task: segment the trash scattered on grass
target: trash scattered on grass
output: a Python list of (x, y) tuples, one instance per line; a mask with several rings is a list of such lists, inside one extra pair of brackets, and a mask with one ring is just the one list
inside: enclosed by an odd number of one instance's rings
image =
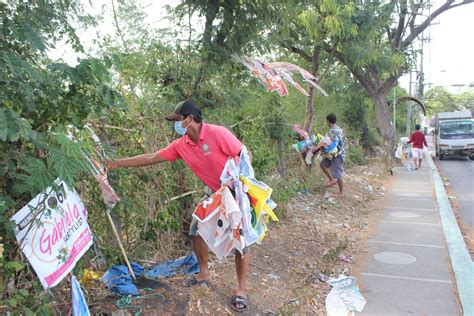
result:
[(271, 273), (267, 275), (269, 276), (268, 277), (271, 279), (275, 280), (279, 280), (280, 278), (281, 277), (272, 273)]
[(341, 274), (336, 278), (327, 279), (326, 282), (333, 287), (326, 298), (326, 307), (327, 315), (346, 315), (362, 311), (366, 303), (365, 299), (360, 292), (359, 288), (357, 286), (355, 278)]
[(84, 295), (79, 283), (74, 275), (71, 275), (71, 285), (72, 307), (72, 316), (89, 316), (91, 315)]
[(322, 282), (326, 283), (328, 279), (328, 278), (329, 277), (324, 274), (320, 272), (317, 272), (316, 275), (317, 275), (317, 279)]
[[(157, 279), (163, 277), (170, 277), (179, 274), (183, 274), (192, 275), (199, 272), (199, 268), (196, 257), (193, 253), (192, 255), (183, 257), (160, 264), (155, 265), (147, 270), (142, 266), (134, 262), (131, 262), (132, 269), (134, 270), (135, 275), (139, 276), (143, 274), (144, 277), (152, 279)], [(120, 295), (140, 295), (139, 290), (133, 282), (128, 269), (125, 265), (114, 265), (102, 276), (102, 280), (109, 289), (113, 292)]]
[(83, 276), (80, 280), (80, 283), (83, 284), (91, 282), (93, 280), (100, 280), (100, 279), (103, 274), (103, 272), (97, 272), (92, 270), (86, 269), (84, 269), (83, 272)]
[[(123, 265), (115, 265), (105, 272), (106, 273), (102, 276), (102, 280), (106, 286), (108, 288), (114, 293), (121, 295), (138, 295), (140, 294), (137, 287), (134, 285), (127, 266)], [(142, 266), (134, 262), (131, 262), (131, 266), (134, 271), (135, 275), (139, 275), (145, 270)]]

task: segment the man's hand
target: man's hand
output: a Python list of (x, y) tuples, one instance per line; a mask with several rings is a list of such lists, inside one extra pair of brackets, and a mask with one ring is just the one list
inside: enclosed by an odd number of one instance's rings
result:
[(321, 146), (320, 145), (316, 146), (316, 147), (311, 149), (312, 153), (314, 154), (318, 152), (320, 150)]
[(116, 169), (120, 167), (118, 163), (119, 162), (115, 162), (110, 160), (106, 160), (105, 162), (104, 160), (104, 164), (108, 170), (111, 170)]

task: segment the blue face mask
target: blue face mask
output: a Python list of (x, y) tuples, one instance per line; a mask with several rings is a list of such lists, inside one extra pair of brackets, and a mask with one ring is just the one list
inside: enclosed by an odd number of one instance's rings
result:
[(182, 125), (183, 121), (175, 121), (174, 128), (177, 134), (182, 136), (185, 135), (186, 131), (186, 127), (185, 129)]

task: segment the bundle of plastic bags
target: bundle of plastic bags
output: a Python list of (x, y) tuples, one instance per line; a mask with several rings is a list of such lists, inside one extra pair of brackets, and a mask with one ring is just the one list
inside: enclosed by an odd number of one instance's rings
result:
[[(234, 159), (229, 159), (225, 166), (220, 179), (223, 186), (207, 199), (199, 204), (193, 215), (198, 221), (198, 233), (205, 241), (218, 258), (224, 258), (234, 249), (243, 254), (243, 248), (257, 242), (261, 242), (268, 231), (266, 225), (270, 219), (279, 221), (273, 211), (277, 205), (270, 199), (272, 188), (254, 178), (254, 171), (251, 165), (247, 148), (243, 147), (237, 164)], [(233, 188), (233, 195), (228, 186)]]
[(409, 141), (408, 137), (404, 137), (400, 138), (400, 141), (395, 152), (395, 156), (403, 161), (406, 161), (406, 166), (408, 171), (410, 171), (414, 169), (412, 163), (412, 158), (413, 158), (411, 145), (407, 142)]

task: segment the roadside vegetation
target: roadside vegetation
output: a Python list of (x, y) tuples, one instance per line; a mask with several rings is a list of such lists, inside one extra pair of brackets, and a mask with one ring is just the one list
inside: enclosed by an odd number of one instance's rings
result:
[[(65, 283), (45, 293), (19, 248), (9, 218), (58, 177), (76, 188), (89, 212), (88, 220), (95, 235), (95, 244), (75, 267), (75, 274), (81, 277), (84, 267), (105, 270), (98, 259), (104, 257), (109, 265), (122, 261), (118, 247), (112, 240), (99, 187), (89, 173), (80, 151), (92, 149), (92, 140), (84, 134), (82, 141), (73, 142), (65, 136), (72, 125), (81, 130), (88, 123), (101, 138), (110, 157), (121, 157), (156, 151), (176, 137), (172, 126), (162, 118), (181, 100), (192, 97), (201, 107), (207, 122), (224, 125), (233, 131), (251, 150), (257, 177), (274, 188), (273, 198), (278, 204), (278, 215), (284, 218), (287, 206), (296, 193), (312, 188), (312, 178), (319, 178), (318, 167), (308, 168), (290, 145), (298, 140), (291, 125), (297, 123), (314, 132), (324, 133), (326, 129), (325, 116), (335, 112), (348, 140), (348, 167), (365, 164), (370, 156), (377, 152), (390, 156), (397, 135), (390, 123), (390, 94), (400, 76), (409, 69), (412, 57), (407, 49), (422, 29), (421, 25), (407, 34), (391, 27), (399, 21), (404, 25), (409, 17), (424, 8), (425, 3), (392, 2), (375, 6), (357, 4), (352, 1), (304, 1), (297, 7), (292, 1), (269, 2), (265, 1), (183, 1), (175, 8), (168, 7), (168, 27), (160, 28), (147, 25), (148, 10), (139, 0), (110, 1), (98, 14), (86, 14), (82, 8), (88, 4), (77, 1), (13, 1), (0, 4), (1, 33), (0, 70), (0, 312), (11, 311), (17, 314), (48, 314), (52, 312), (50, 302), (64, 300)], [(160, 261), (176, 257), (188, 250), (186, 213), (192, 210), (200, 196), (202, 184), (181, 162), (137, 169), (122, 169), (110, 173), (109, 180), (122, 200), (114, 209), (113, 218), (131, 258)], [(290, 87), (290, 95), (282, 98), (266, 91), (243, 67), (230, 57), (233, 53), (295, 63), (319, 76), (319, 83), (330, 96), (323, 97), (310, 88), (310, 99)], [(65, 43), (80, 57), (75, 65), (51, 59), (48, 51)], [(473, 95), (451, 96), (440, 89), (427, 94), (433, 108), (447, 106), (443, 98), (448, 98), (456, 106)], [(104, 20), (112, 20), (113, 34), (99, 36), (94, 33)], [(397, 125), (403, 126), (403, 107), (397, 117)], [(87, 34), (88, 48), (79, 38)], [(397, 95), (408, 94), (397, 86)], [(175, 198), (192, 190), (198, 193)], [(381, 30), (390, 29), (388, 35)]]

